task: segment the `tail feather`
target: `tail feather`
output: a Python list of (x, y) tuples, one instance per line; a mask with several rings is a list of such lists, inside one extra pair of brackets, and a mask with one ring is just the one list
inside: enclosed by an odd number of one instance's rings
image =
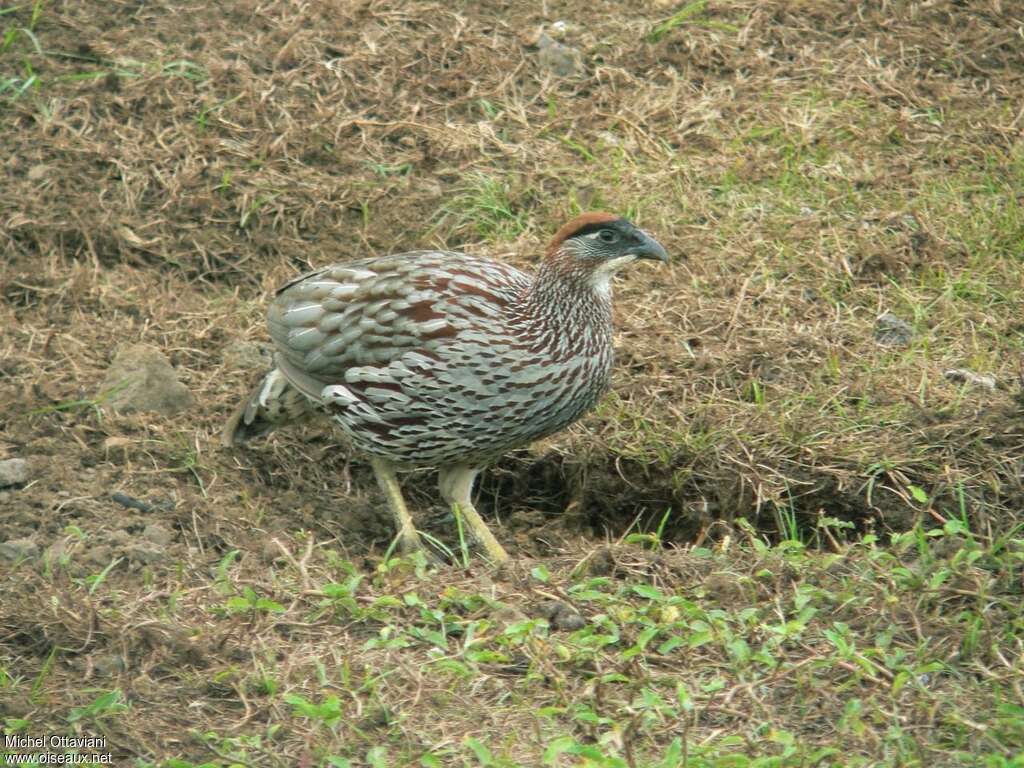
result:
[(278, 368), (274, 368), (265, 375), (229, 419), (222, 432), (221, 442), (224, 447), (231, 447), (266, 434), (279, 427), (302, 421), (314, 412), (314, 407), (307, 397), (292, 385)]

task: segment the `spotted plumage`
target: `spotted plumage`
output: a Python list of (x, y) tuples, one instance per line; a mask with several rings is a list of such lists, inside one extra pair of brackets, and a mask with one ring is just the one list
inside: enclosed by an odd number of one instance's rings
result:
[[(229, 446), (320, 410), (332, 416), (359, 450), (370, 456), (390, 500), (393, 490), (380, 475), (407, 468), (437, 465), (455, 479), (449, 485), (470, 485), (478, 468), (505, 452), (561, 430), (592, 408), (609, 385), (613, 358), (610, 277), (620, 267), (638, 258), (666, 258), (662, 246), (624, 219), (602, 212), (574, 218), (555, 234), (535, 277), (502, 263), (448, 251), (417, 251), (328, 266), (298, 277), (279, 290), (268, 312), (268, 326), (277, 350), (275, 368), (268, 373), (226, 426), (224, 440)], [(469, 504), (468, 489), (451, 500), (463, 507)], [(504, 551), (485, 542), (491, 555), (502, 560)]]

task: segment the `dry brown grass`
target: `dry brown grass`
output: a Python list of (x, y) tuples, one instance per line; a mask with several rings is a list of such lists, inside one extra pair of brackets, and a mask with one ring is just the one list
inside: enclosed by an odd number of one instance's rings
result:
[[(421, 246), (457, 247), (531, 266), (548, 232), (579, 208), (603, 207), (630, 214), (681, 258), (665, 270), (635, 270), (618, 287), (620, 361), (613, 394), (596, 415), (552, 442), (507, 458), (482, 480), (483, 508), (498, 510), (502, 537), (522, 556), (568, 558), (597, 540), (654, 529), (671, 508), (664, 536), (680, 544), (720, 542), (743, 517), (763, 532), (839, 550), (847, 529), (815, 527), (829, 517), (866, 531), (901, 531), (962, 518), (990, 546), (1020, 522), (1024, 449), (1020, 390), (1024, 159), (1024, 60), (1020, 4), (784, 2), (621, 3), (235, 2), (25, 4), (0, 16), (0, 110), (5, 181), (0, 190), (0, 454), (30, 458), (35, 478), (27, 487), (0, 491), (0, 540), (30, 537), (43, 549), (65, 541), (67, 559), (59, 569), (10, 566), (10, 595), (0, 616), (4, 666), (46, 681), (0, 712), (59, 727), (44, 711), (81, 680), (97, 683), (99, 658), (127, 658), (130, 672), (102, 682), (128, 691), (136, 714), (107, 729), (120, 754), (152, 758), (206, 754), (187, 728), (237, 734), (286, 717), (287, 706), (248, 687), (269, 666), (289, 690), (303, 689), (320, 659), (333, 668), (379, 624), (217, 615), (216, 565), (229, 550), (244, 553), (230, 587), (277, 591), (278, 540), (294, 551), (312, 540), (371, 570), (392, 537), (371, 477), (330, 431), (312, 426), (233, 453), (216, 451), (214, 434), (255, 373), (230, 353), (238, 340), (265, 341), (262, 316), (268, 292), (306, 266)], [(526, 728), (521, 702), (482, 713), (477, 702), (500, 699), (502, 672), (476, 679), (471, 694), (443, 697), (449, 682), (420, 674), (421, 658), (390, 651), (359, 656), (359, 669), (396, 669), (380, 699), (394, 712), (434, 712), (436, 731), (408, 725), (412, 742), (460, 743), (464, 734)], [(198, 404), (178, 417), (121, 416), (68, 402), (94, 399), (118, 344), (152, 343), (168, 355)], [(586, 75), (555, 78), (537, 64), (536, 32), (562, 18), (566, 42), (584, 52)], [(114, 490), (154, 501), (174, 538), (159, 558), (147, 562), (140, 536), (153, 515), (113, 506)], [(409, 491), (427, 529), (451, 543), (451, 527), (427, 482)], [(874, 339), (875, 318), (888, 310), (911, 323), (915, 336), (905, 348), (883, 348)], [(995, 374), (996, 391), (973, 389), (943, 378), (951, 367)], [(282, 736), (279, 765), (297, 764), (312, 731)], [(530, 605), (519, 571), (493, 593), (512, 606)], [(102, 598), (84, 598), (82, 581), (116, 560)], [(484, 575), (447, 574), (448, 589), (487, 593)], [(709, 731), (740, 727), (734, 704), (720, 702)], [(315, 592), (340, 574), (318, 547)], [(565, 698), (588, 691), (580, 676), (565, 671)], [(790, 727), (803, 715), (780, 704), (775, 726)], [(312, 611), (301, 579), (281, 589)], [(541, 737), (509, 758), (536, 762)], [(970, 704), (978, 716), (992, 703), (982, 696)]]

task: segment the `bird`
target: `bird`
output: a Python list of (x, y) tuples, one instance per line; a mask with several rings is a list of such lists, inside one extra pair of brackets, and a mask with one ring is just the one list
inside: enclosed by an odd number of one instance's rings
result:
[(405, 552), (421, 551), (435, 559), (422, 541), (403, 497), (396, 473), (419, 468), (439, 469), (439, 492), (485, 554), (496, 565), (510, 557), (471, 503), (473, 486), (479, 471), (507, 452), (559, 432), (593, 409), (610, 385), (613, 360), (612, 276), (622, 268), (640, 259), (668, 262), (667, 250), (649, 234), (621, 216), (597, 210), (576, 215), (555, 232), (533, 276), (506, 263), (447, 250), (418, 250), (329, 265), (300, 275), (278, 289), (266, 315), (275, 350), (274, 367), (264, 375), (227, 421), (220, 441), (228, 448), (318, 413), (334, 419), (357, 452), (367, 456), (395, 521), (397, 542)]

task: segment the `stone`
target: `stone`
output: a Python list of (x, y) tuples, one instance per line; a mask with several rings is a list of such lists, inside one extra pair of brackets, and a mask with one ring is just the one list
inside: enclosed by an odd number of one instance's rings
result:
[(188, 389), (179, 381), (173, 368), (164, 354), (154, 347), (144, 344), (133, 344), (120, 347), (105, 377), (100, 389), (100, 397), (104, 399), (103, 404), (108, 405), (116, 412), (125, 413), (144, 411), (151, 411), (170, 416), (181, 412), (192, 405), (193, 399)]
[(885, 312), (877, 318), (874, 332), (875, 340), (885, 346), (904, 347), (909, 346), (914, 334), (912, 326), (908, 323), (890, 312)]
[(32, 560), (38, 557), (39, 553), (39, 547), (33, 540), (26, 538), (12, 539), (0, 544), (0, 561), (5, 561), (10, 563), (14, 563), (25, 560)]
[(113, 549), (108, 545), (101, 543), (93, 543), (87, 549), (83, 550), (82, 563), (87, 566), (91, 566), (101, 569), (106, 567), (115, 557)]
[(271, 564), (285, 559), (281, 549), (273, 540), (267, 539), (262, 544), (260, 551), (260, 557), (266, 564)]
[(152, 564), (157, 563), (165, 559), (165, 554), (163, 550), (150, 546), (136, 546), (128, 549), (127, 554), (131, 560), (144, 564)]
[(164, 547), (170, 544), (173, 538), (173, 533), (166, 528), (156, 523), (151, 523), (146, 525), (142, 533), (142, 538), (148, 542), (160, 547)]
[(967, 369), (952, 369), (944, 372), (944, 377), (948, 380), (974, 387), (985, 389), (989, 391), (995, 391), (998, 387), (996, 376), (990, 373), (986, 374), (980, 374)]
[(535, 608), (535, 613), (548, 620), (553, 629), (565, 631), (574, 631), (587, 625), (585, 619), (570, 605), (561, 601), (549, 600), (539, 603)]
[(492, 612), (491, 616), (492, 620), (502, 626), (506, 626), (527, 620), (528, 616), (516, 607), (503, 604)]
[(6, 459), (0, 462), (0, 487), (22, 484), (28, 481), (29, 477), (29, 470), (27, 460), (19, 458)]
[(542, 32), (537, 40), (539, 65), (545, 70), (559, 77), (567, 77), (578, 76), (584, 72), (583, 57), (579, 50), (553, 39), (547, 34)]
[(100, 656), (93, 661), (93, 669), (97, 676), (102, 677), (114, 677), (124, 672), (127, 668), (127, 664), (125, 660), (121, 655), (112, 653)]
[(25, 176), (31, 181), (38, 181), (47, 177), (51, 172), (51, 168), (44, 164), (39, 164), (31, 167)]
[(552, 621), (552, 625), (555, 629), (563, 631), (574, 631), (582, 628), (586, 626), (586, 622), (582, 615), (571, 610), (563, 610), (556, 614)]

